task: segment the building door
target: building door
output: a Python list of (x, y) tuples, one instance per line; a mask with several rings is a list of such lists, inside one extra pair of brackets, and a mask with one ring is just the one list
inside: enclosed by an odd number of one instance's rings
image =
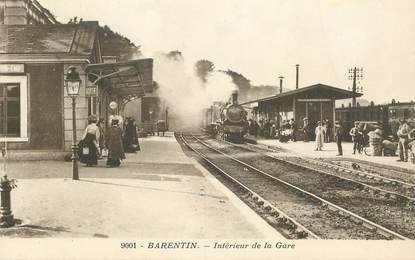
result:
[(307, 108), (309, 123), (313, 129), (317, 126), (317, 122), (320, 121), (321, 121), (321, 107), (320, 102), (308, 102), (307, 105), (308, 106)]

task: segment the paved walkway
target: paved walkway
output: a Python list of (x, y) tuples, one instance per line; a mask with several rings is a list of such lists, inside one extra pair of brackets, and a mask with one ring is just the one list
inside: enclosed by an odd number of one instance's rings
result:
[(323, 150), (321, 151), (315, 151), (315, 142), (302, 142), (304, 141), (282, 143), (277, 140), (273, 139), (257, 139), (258, 144), (269, 146), (277, 146), (283, 148), (287, 150), (291, 153), (296, 153), (296, 154), (310, 157), (315, 158), (344, 158), (361, 160), (375, 163), (397, 167), (401, 167), (406, 169), (415, 170), (415, 165), (409, 162), (398, 162), (399, 157), (395, 156), (390, 157), (388, 156), (382, 157), (384, 156), (375, 157), (377, 156), (368, 156), (364, 154), (357, 154), (353, 155), (353, 144), (349, 142), (345, 142), (342, 144), (343, 152), (343, 156), (335, 156), (338, 154), (337, 150), (337, 146), (335, 142), (329, 143), (324, 143)]
[(12, 210), (16, 219), (21, 219), (28, 225), (23, 228), (0, 229), (0, 236), (17, 237), (80, 237), (84, 238), (99, 237), (174, 238), (195, 238), (199, 239), (226, 238), (240, 239), (249, 238), (282, 238), (274, 230), (192, 159), (185, 155), (171, 133), (165, 137), (151, 137), (140, 139), (142, 151), (135, 154), (127, 154), (127, 158), (119, 168), (105, 168), (105, 161), (100, 161), (98, 167), (79, 167), (80, 181), (72, 181), (71, 162), (44, 161), (20, 162), (10, 162), (7, 166), (8, 177), (18, 179), (18, 187), (12, 191)]

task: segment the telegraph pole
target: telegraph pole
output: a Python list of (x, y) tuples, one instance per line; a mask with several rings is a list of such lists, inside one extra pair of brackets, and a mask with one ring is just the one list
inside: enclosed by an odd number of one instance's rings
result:
[[(349, 80), (352, 80), (352, 92), (354, 93), (363, 92), (363, 88), (361, 85), (359, 89), (358, 83), (360, 86), (360, 80), (363, 79), (363, 68), (359, 68), (355, 67), (351, 69), (349, 69)], [(354, 96), (352, 100), (352, 107), (356, 107), (356, 97)], [(350, 91), (350, 86), (349, 89)]]

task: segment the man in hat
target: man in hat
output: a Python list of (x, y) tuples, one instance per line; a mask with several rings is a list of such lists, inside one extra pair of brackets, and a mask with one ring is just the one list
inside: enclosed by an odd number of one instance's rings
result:
[(409, 130), (410, 132), (409, 126), (406, 121), (405, 119), (400, 119), (399, 122), (400, 123), (399, 128), (397, 132), (397, 134), (399, 138), (399, 153), (400, 159), (397, 161), (403, 161), (407, 162), (408, 160), (408, 152)]
[(355, 125), (350, 131), (349, 134), (352, 138), (353, 144), (353, 154), (357, 153), (356, 152), (357, 149), (358, 153), (361, 153), (361, 145), (362, 133), (359, 128), (359, 121), (358, 123), (356, 120)]
[(343, 132), (343, 128), (338, 120), (337, 122), (336, 120), (335, 125), (335, 137), (338, 149), (338, 153), (337, 156), (342, 156), (343, 154), (342, 146)]
[(304, 142), (308, 142), (310, 139), (310, 129), (309, 122), (307, 117), (306, 116), (303, 120), (303, 130), (304, 138)]
[(296, 133), (297, 129), (296, 124), (293, 118), (291, 119), (289, 125), (290, 123), (291, 135), (291, 140), (294, 142), (296, 142)]

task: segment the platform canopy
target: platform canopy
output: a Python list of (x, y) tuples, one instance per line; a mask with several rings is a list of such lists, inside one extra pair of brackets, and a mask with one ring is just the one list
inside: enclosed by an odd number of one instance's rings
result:
[(88, 75), (88, 80), (93, 84), (101, 87), (108, 88), (109, 92), (123, 98), (126, 101), (144, 96), (147, 93), (152, 93), (154, 85), (153, 78), (153, 59), (139, 59), (130, 61), (112, 63), (92, 64), (87, 66), (86, 71)]
[(321, 84), (317, 84), (289, 91), (278, 94), (274, 96), (264, 98), (250, 101), (244, 103), (241, 105), (248, 105), (261, 103), (268, 102), (278, 102), (285, 99), (292, 98), (295, 96), (298, 98), (303, 97), (312, 97), (316, 98), (323, 97), (329, 97), (336, 100), (345, 99), (362, 96), (362, 94), (342, 89), (327, 85)]

